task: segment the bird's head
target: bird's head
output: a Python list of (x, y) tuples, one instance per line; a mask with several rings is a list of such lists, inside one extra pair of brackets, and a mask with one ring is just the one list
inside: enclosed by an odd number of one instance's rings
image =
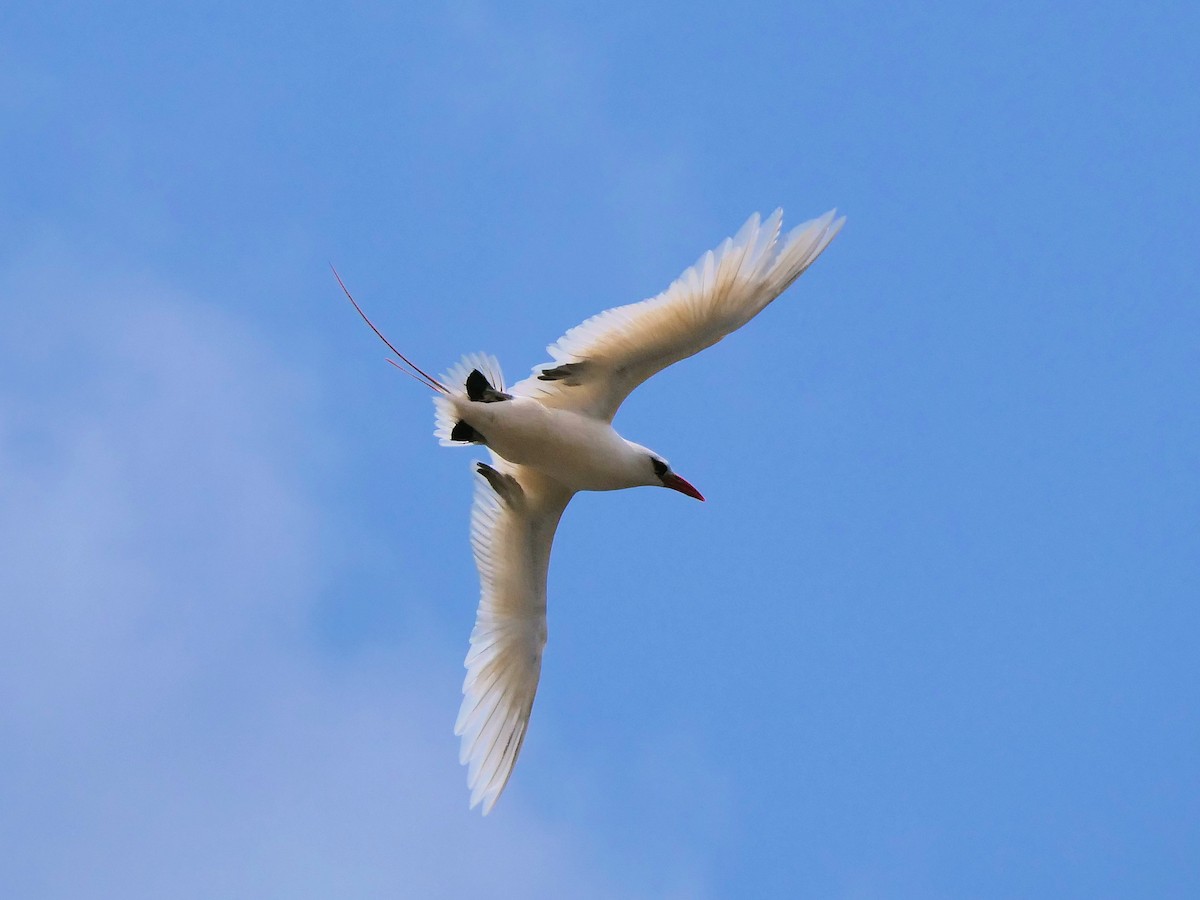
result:
[(701, 501), (705, 499), (701, 493), (686, 480), (673, 472), (669, 464), (656, 454), (650, 453), (649, 460), (653, 474), (653, 479), (649, 484), (657, 484), (672, 489)]

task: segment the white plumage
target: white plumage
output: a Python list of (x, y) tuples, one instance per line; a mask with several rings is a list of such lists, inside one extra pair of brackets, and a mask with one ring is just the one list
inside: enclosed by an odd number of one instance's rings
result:
[(607, 310), (571, 329), (547, 349), (556, 364), (590, 361), (600, 370), (583, 389), (538, 381), (535, 374), (513, 388), (516, 393), (539, 398), (545, 405), (581, 412), (611, 421), (624, 398), (637, 386), (661, 370), (712, 345), (745, 324), (788, 287), (817, 258), (841, 228), (845, 218), (835, 220), (835, 211), (797, 226), (780, 241), (781, 208), (761, 223), (758, 214), (751, 216), (734, 238), (728, 238), (717, 248), (706, 253), (662, 294), (648, 300)]
[(467, 764), (472, 807), (482, 802), (485, 815), (491, 809), (507, 782), (523, 742), (540, 674), (542, 650), (546, 642), (546, 581), (553, 536), (572, 491), (527, 468), (496, 461), (500, 476), (514, 481), (498, 490), (480, 474), (471, 519), (471, 540), (481, 582), (481, 597), (465, 663), (464, 699), (454, 729), (461, 736), (460, 763)]
[(489, 812), (507, 783), (523, 743), (537, 687), (546, 637), (546, 586), (550, 552), (556, 527), (570, 498), (579, 490), (611, 490), (642, 485), (665, 486), (702, 500), (700, 493), (672, 470), (663, 457), (620, 436), (610, 425), (618, 407), (633, 389), (663, 368), (707, 348), (749, 321), (779, 295), (819, 256), (844, 224), (833, 211), (799, 226), (780, 239), (781, 209), (762, 222), (756, 213), (734, 237), (705, 254), (658, 297), (606, 311), (571, 329), (547, 349), (553, 361), (538, 367), (507, 394), (498, 362), (485, 354), (469, 355), (437, 381), (394, 352), (436, 392), (436, 435), (443, 445), (484, 444), (491, 450), (492, 464), (477, 464), (478, 478), (470, 535), (481, 582), (481, 598), (466, 660), (465, 694), (454, 731), (462, 737), (460, 761), (467, 765), (472, 805)]

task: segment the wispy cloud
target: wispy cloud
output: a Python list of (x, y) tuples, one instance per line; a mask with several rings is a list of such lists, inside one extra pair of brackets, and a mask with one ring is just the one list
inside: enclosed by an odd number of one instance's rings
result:
[(421, 694), (421, 667), (431, 654), (459, 656), (462, 649), (421, 642), (336, 662), (321, 654), (306, 629), (325, 573), (316, 505), (296, 462), (299, 448), (318, 431), (310, 386), (233, 317), (148, 279), (85, 279), (67, 265), (0, 276), (3, 294), (23, 297), (5, 333), (0, 378), (0, 537), (6, 563), (0, 569), (0, 807), (0, 835), (7, 859), (0, 892), (23, 897), (461, 896), (486, 886), (522, 896), (627, 896), (619, 878), (605, 874), (586, 834), (535, 818), (514, 799), (486, 822), (468, 812), (446, 711)]

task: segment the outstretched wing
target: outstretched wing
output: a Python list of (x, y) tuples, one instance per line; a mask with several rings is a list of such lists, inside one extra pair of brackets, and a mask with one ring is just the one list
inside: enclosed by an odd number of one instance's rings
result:
[(787, 288), (817, 258), (841, 228), (845, 218), (835, 219), (835, 210), (799, 226), (780, 239), (781, 209), (764, 221), (754, 214), (736, 235), (702, 257), (663, 293), (645, 301), (607, 310), (571, 329), (547, 350), (554, 361), (535, 368), (532, 375), (512, 388), (514, 394), (536, 398), (548, 406), (576, 411), (610, 422), (622, 402), (634, 388), (662, 369), (707, 348), (745, 324)]
[(472, 808), (481, 803), (483, 815), (488, 813), (507, 784), (522, 745), (538, 683), (543, 649), (546, 641), (546, 586), (550, 551), (557, 524), (573, 492), (536, 471), (495, 457), (492, 465), (477, 463), (479, 477), (471, 519), (471, 539), (481, 582), (481, 598), (465, 664), (464, 697), (454, 731), (461, 736), (460, 762), (467, 765)]

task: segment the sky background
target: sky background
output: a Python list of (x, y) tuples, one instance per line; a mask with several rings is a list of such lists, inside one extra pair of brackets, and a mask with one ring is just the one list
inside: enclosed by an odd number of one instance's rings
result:
[[(5, 4), (0, 32), (0, 896), (19, 898), (638, 897), (1196, 897), (1200, 891), (1200, 225), (1200, 8), (1193, 3), (660, 4), (78, 3)], [(337, 291), (331, 260), (392, 342), (438, 372), (469, 350), (493, 351), (516, 381), (562, 331), (601, 309), (653, 295), (754, 211), (783, 206), (792, 225), (837, 205), (849, 223), (811, 272), (743, 332), (642, 387), (616, 418), (622, 433), (663, 453), (709, 500), (647, 490), (578, 497), (563, 519), (550, 574), (550, 638), (529, 738), (509, 789), (488, 819), (471, 812), (452, 730), (478, 589), (467, 540), (471, 452), (437, 447), (428, 395), (383, 363), (384, 351)]]

